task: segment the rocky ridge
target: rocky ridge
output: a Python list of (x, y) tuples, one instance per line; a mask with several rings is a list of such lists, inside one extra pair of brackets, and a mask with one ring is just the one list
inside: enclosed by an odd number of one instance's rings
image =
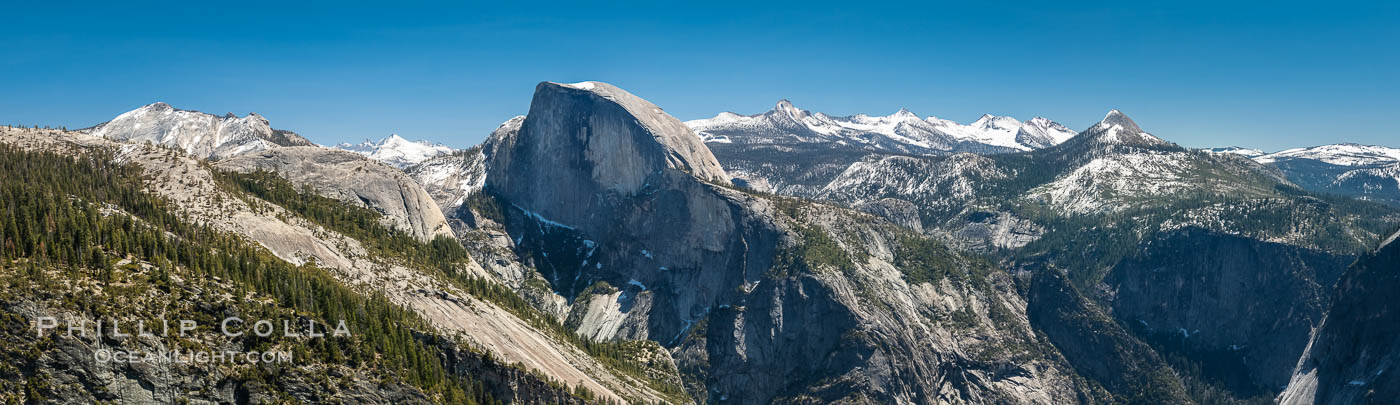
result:
[(255, 113), (242, 117), (235, 116), (231, 113), (221, 116), (189, 110), (177, 109), (165, 103), (157, 102), (122, 114), (112, 120), (82, 131), (97, 137), (123, 142), (146, 142), (176, 148), (194, 156), (209, 159), (222, 159), (245, 153), (260, 151), (280, 146), (308, 146), (314, 144), (295, 133), (271, 128), (267, 119)]
[(687, 121), (687, 125), (711, 145), (728, 143), (759, 144), (828, 143), (892, 153), (934, 154), (951, 151), (1022, 151), (1052, 146), (1074, 136), (1075, 132), (1042, 116), (1023, 122), (1010, 117), (987, 114), (969, 124), (933, 117), (921, 118), (904, 108), (888, 116), (872, 116), (861, 114), (845, 117), (837, 117), (798, 108), (787, 100), (782, 100), (768, 112), (748, 116), (725, 112), (713, 118)]

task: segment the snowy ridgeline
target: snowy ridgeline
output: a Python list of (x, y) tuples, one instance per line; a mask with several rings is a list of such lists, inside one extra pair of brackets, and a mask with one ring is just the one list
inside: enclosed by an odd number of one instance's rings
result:
[(379, 141), (366, 140), (358, 144), (342, 143), (335, 146), (336, 148), (354, 152), (401, 169), (423, 162), (435, 157), (452, 153), (453, 149), (442, 144), (425, 141), (411, 141), (394, 134)]
[(741, 115), (730, 112), (722, 113), (712, 118), (689, 121), (685, 123), (708, 143), (765, 142), (785, 138), (808, 142), (830, 142), (848, 144), (867, 144), (879, 147), (891, 147), (881, 144), (890, 142), (903, 146), (932, 150), (950, 150), (959, 143), (973, 143), (1013, 150), (1029, 150), (1042, 148), (1058, 144), (1074, 136), (1076, 132), (1051, 120), (1039, 117), (1023, 122), (1011, 117), (986, 114), (969, 125), (935, 117), (922, 118), (905, 109), (887, 116), (871, 116), (863, 114), (841, 117), (800, 109), (783, 99), (771, 111), (754, 115)]

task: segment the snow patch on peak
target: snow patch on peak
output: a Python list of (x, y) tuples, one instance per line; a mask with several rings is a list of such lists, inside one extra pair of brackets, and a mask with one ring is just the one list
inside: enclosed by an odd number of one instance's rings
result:
[(287, 131), (279, 131), (271, 128), (267, 119), (254, 113), (240, 118), (233, 115), (218, 116), (197, 111), (179, 109), (163, 102), (155, 102), (121, 114), (109, 121), (86, 130), (89, 134), (97, 137), (126, 142), (145, 142), (177, 148), (199, 158), (220, 159), (282, 145), (286, 146), (311, 145), (310, 141)]
[(1255, 158), (1265, 154), (1262, 150), (1235, 146), (1228, 147), (1222, 147), (1203, 149), (1203, 151), (1214, 154), (1230, 154), (1244, 156), (1250, 158)]
[(438, 156), (452, 153), (453, 149), (442, 144), (423, 141), (410, 141), (396, 134), (391, 135), (379, 141), (366, 140), (358, 144), (342, 143), (334, 146), (339, 149), (350, 151), (401, 169), (423, 162)]
[(1361, 166), (1382, 165), (1400, 162), (1400, 148), (1349, 143), (1324, 145), (1307, 148), (1295, 148), (1256, 157), (1255, 160), (1260, 163), (1272, 163), (1280, 160), (1299, 159), (1309, 159), (1342, 166)]
[(1104, 144), (1126, 144), (1144, 146), (1165, 146), (1169, 143), (1144, 131), (1130, 118), (1117, 109), (1113, 109), (1108, 112), (1103, 120), (1084, 132), (1089, 135), (1092, 142)]
[(1014, 117), (985, 114), (971, 124), (963, 125), (951, 120), (942, 119), (935, 117), (929, 117), (924, 121), (937, 128), (939, 132), (947, 135), (959, 141), (973, 142), (1021, 150), (1029, 150), (1047, 146), (1039, 142), (1022, 142), (1017, 135), (1029, 124), (1018, 121)]
[(1069, 213), (1082, 214), (1113, 212), (1131, 207), (1131, 201), (1171, 194), (1201, 186), (1200, 178), (1193, 177), (1193, 159), (1186, 153), (1165, 153), (1153, 152), (1102, 156), (1087, 163), (1051, 182), (1037, 187), (1028, 193), (1027, 198), (1043, 202)]
[(577, 89), (584, 90), (591, 90), (595, 88), (597, 82), (589, 81), (584, 81), (582, 82), (573, 83), (567, 84), (562, 84), (565, 86)]
[(970, 125), (986, 129), (997, 128), (1002, 129), (1015, 128), (1023, 124), (1013, 117), (1005, 116), (997, 116), (990, 114), (985, 114), (975, 121)]
[(784, 99), (778, 102), (772, 110), (770, 110), (770, 114), (774, 114), (793, 119), (799, 120), (811, 114), (807, 111), (796, 107), (788, 100)]
[(1041, 148), (1057, 145), (1077, 136), (1076, 132), (1061, 124), (1042, 117), (1035, 117), (1030, 120), (1026, 121), (1017, 135), (1016, 141), (1021, 144)]
[(712, 118), (687, 121), (687, 125), (707, 143), (783, 143), (788, 142), (811, 143), (829, 143), (909, 153), (930, 153), (955, 150), (979, 144), (998, 148), (984, 148), (995, 150), (1029, 150), (1052, 146), (1074, 136), (1075, 132), (1044, 118), (1023, 122), (1011, 117), (986, 114), (969, 125), (933, 117), (922, 118), (905, 108), (886, 116), (859, 114), (841, 117), (800, 109), (784, 98), (766, 113), (747, 116), (726, 112)]

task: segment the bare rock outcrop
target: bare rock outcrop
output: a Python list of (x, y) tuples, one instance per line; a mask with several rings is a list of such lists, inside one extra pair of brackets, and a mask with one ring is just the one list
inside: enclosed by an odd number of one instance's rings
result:
[(430, 240), (439, 235), (451, 237), (453, 234), (436, 202), (424, 189), (405, 174), (395, 169), (370, 160), (355, 153), (320, 147), (288, 147), (247, 154), (220, 161), (215, 166), (220, 169), (246, 172), (261, 170), (274, 172), (299, 185), (309, 185), (319, 193), (352, 204), (364, 206), (380, 212), (386, 225), (409, 233), (420, 240)]
[[(467, 197), (478, 192), (484, 187), (488, 169), (485, 152), (487, 147), (483, 145), (433, 158), (405, 169), (408, 174), (428, 191), (449, 218), (454, 216)], [(513, 138), (520, 128), (525, 116), (517, 116), (503, 123), (491, 133), (486, 142), (489, 145), (500, 140)]]
[(267, 119), (253, 112), (241, 118), (230, 114), (219, 116), (197, 111), (177, 109), (165, 103), (157, 102), (122, 114), (112, 120), (85, 130), (94, 136), (121, 142), (150, 143), (179, 149), (199, 158), (218, 160), (245, 153), (260, 151), (280, 146), (308, 146), (313, 145), (310, 141), (292, 132), (271, 128)]
[[(730, 187), (702, 144), (689, 149), (689, 134), (655, 124), (675, 121), (655, 107), (604, 83), (588, 82), (571, 85), (541, 83), (520, 130), (487, 142), (488, 174), (484, 190), (498, 204), (500, 220), (517, 255), (540, 274), (571, 306), (566, 326), (597, 340), (650, 339), (670, 349), (693, 397), (703, 403), (1068, 403), (1093, 398), (1053, 347), (1038, 341), (1027, 321), (1025, 306), (1009, 276), (957, 255), (922, 236), (871, 215), (798, 200), (760, 195)], [(923, 266), (952, 276), (907, 275), (910, 266)], [(914, 263), (927, 254), (947, 259), (936, 263)]]
[(488, 182), (509, 196), (538, 201), (557, 199), (555, 203), (537, 208), (543, 213), (569, 219), (585, 216), (576, 201), (591, 199), (587, 194), (569, 194), (569, 192), (593, 192), (580, 188), (596, 185), (603, 191), (621, 195), (635, 194), (648, 185), (650, 180), (666, 171), (680, 171), (708, 181), (725, 182), (728, 178), (715, 158), (700, 140), (682, 123), (649, 102), (608, 84), (596, 82), (586, 82), (568, 85), (546, 82), (538, 86), (528, 115), (522, 123), (518, 134), (496, 145), (491, 152), (493, 161)]
[(1383, 403), (1400, 397), (1400, 315), (1395, 297), (1400, 291), (1400, 245), (1394, 242), (1400, 234), (1396, 233), (1384, 240), (1378, 250), (1359, 258), (1339, 280), (1333, 295), (1332, 306), (1319, 326), (1313, 331), (1306, 348), (1292, 372), (1289, 384), (1277, 399), (1281, 405)]

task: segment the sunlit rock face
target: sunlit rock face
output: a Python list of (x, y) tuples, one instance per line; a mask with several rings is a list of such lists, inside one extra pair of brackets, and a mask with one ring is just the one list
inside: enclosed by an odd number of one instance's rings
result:
[[(983, 267), (901, 227), (857, 211), (742, 191), (725, 184), (726, 174), (695, 135), (653, 105), (604, 83), (539, 84), (529, 113), (516, 130), (497, 130), (482, 148), (488, 174), (481, 192), (499, 207), (499, 216), (515, 256), (545, 279), (551, 291), (569, 302), (565, 325), (575, 332), (596, 340), (649, 339), (667, 347), (684, 377), (688, 393), (704, 403), (840, 402), (907, 403), (1068, 403), (1089, 394), (1066, 366), (1031, 335), (1024, 307), (1008, 274)], [(906, 263), (915, 250), (949, 253), (937, 269), (978, 279), (974, 282), (954, 282), (948, 279), (910, 281), (894, 263)], [(917, 220), (907, 203), (868, 208), (902, 213), (906, 223)], [(1030, 344), (1048, 351), (1026, 352), (1001, 349)]]
[(281, 146), (310, 146), (311, 142), (294, 133), (271, 128), (267, 119), (253, 112), (240, 118), (231, 114), (220, 116), (197, 111), (177, 109), (165, 103), (157, 102), (122, 114), (112, 120), (89, 129), (91, 135), (124, 142), (150, 143), (178, 149), (196, 157), (207, 159), (220, 159)]
[(439, 235), (453, 237), (452, 232), (440, 208), (429, 194), (409, 176), (398, 170), (371, 160), (356, 153), (323, 147), (285, 147), (244, 154), (214, 164), (219, 169), (246, 172), (261, 170), (274, 172), (296, 184), (310, 186), (320, 194), (352, 204), (368, 207), (384, 215), (380, 220), (386, 225), (406, 232), (418, 239), (428, 241)]

